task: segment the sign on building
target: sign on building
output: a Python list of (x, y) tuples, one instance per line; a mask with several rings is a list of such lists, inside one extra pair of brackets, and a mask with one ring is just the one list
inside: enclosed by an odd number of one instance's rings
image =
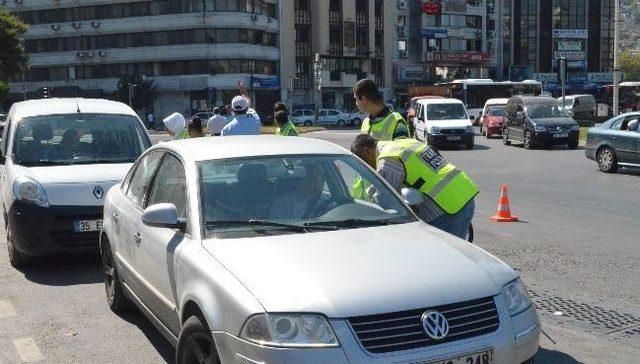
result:
[(425, 55), (425, 62), (442, 63), (485, 63), (490, 60), (490, 56), (488, 53), (466, 52), (461, 53), (443, 52), (426, 52)]
[(447, 29), (439, 28), (424, 28), (420, 30), (423, 37), (430, 38), (445, 38), (449, 35)]
[(438, 2), (427, 2), (421, 4), (421, 9), (423, 13), (430, 15), (439, 15), (441, 12), (441, 4)]
[(612, 73), (608, 73), (604, 72), (606, 73), (588, 73), (588, 81), (594, 83), (612, 83), (613, 81), (613, 75)]
[(533, 73), (532, 77), (536, 80), (542, 82), (553, 82), (553, 83), (557, 82), (558, 77), (556, 73)]
[(554, 58), (557, 59), (564, 57), (568, 59), (569, 60), (583, 60), (586, 58), (585, 53), (584, 51), (555, 51), (554, 54)]
[(581, 41), (573, 40), (562, 39), (557, 42), (557, 50), (560, 51), (582, 51), (582, 43)]
[(579, 39), (587, 39), (588, 37), (588, 30), (584, 29), (554, 29), (553, 32), (553, 38), (558, 38)]
[(398, 79), (401, 81), (417, 81), (424, 80), (425, 76), (425, 69), (420, 66), (403, 66), (399, 65), (398, 68)]

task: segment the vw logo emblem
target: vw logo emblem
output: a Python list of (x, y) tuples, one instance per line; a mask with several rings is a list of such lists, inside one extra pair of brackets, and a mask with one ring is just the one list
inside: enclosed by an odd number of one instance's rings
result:
[(427, 335), (433, 339), (438, 340), (442, 340), (448, 335), (449, 331), (449, 324), (447, 320), (444, 315), (436, 311), (428, 311), (422, 314), (421, 320), (423, 328)]
[(100, 199), (103, 197), (104, 193), (103, 187), (97, 186), (95, 188), (94, 186), (93, 192), (94, 196), (98, 199)]

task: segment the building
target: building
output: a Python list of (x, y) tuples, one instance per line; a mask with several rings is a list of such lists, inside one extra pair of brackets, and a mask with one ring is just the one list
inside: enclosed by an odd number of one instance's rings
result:
[[(395, 53), (388, 45), (393, 43), (392, 32), (395, 19), (393, 1), (384, 0), (280, 0), (281, 51), (281, 66), (282, 98), (293, 105), (315, 105), (350, 110), (356, 109), (352, 88), (358, 79), (369, 78), (375, 80), (385, 93), (387, 100), (391, 99), (393, 60)], [(314, 63), (320, 64), (319, 78), (314, 76)], [(321, 79), (321, 90), (318, 90), (318, 83), (316, 79)], [(319, 54), (318, 63), (314, 57)]]
[(159, 0), (147, 1), (97, 0), (82, 2), (75, 0), (42, 1), (36, 0), (7, 0), (2, 3), (31, 26), (26, 37), (26, 47), (30, 55), (30, 68), (22, 80), (12, 83), (12, 100), (21, 100), (24, 96), (33, 97), (45, 87), (52, 96), (94, 96), (110, 97), (117, 88), (119, 80), (124, 76), (141, 76), (154, 82), (156, 90), (153, 104), (146, 106), (151, 110), (137, 110), (140, 114), (154, 112), (157, 121), (175, 110), (189, 115), (196, 111), (229, 102), (237, 92), (237, 81), (244, 81), (250, 88), (259, 110), (269, 110), (274, 101), (280, 98), (278, 74), (280, 56), (279, 25), (276, 0)]

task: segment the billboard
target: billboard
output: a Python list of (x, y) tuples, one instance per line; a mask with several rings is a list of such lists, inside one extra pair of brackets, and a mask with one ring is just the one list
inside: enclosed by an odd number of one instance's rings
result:
[(580, 39), (587, 39), (588, 37), (588, 30), (584, 29), (554, 29), (552, 35), (553, 33), (553, 38), (559, 38)]

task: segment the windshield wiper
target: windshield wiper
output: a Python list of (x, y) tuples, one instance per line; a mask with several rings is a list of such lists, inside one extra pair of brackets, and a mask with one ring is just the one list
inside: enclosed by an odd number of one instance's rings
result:
[(238, 220), (216, 221), (208, 221), (205, 223), (207, 227), (226, 227), (249, 226), (271, 227), (287, 229), (293, 231), (302, 232), (306, 232), (306, 228), (304, 226), (293, 224), (288, 224), (275, 222), (264, 220), (256, 220), (253, 219), (249, 220)]
[(130, 159), (91, 159), (93, 160), (89, 160), (73, 162), (72, 164), (113, 164), (126, 163), (130, 163), (134, 162)]
[(69, 165), (72, 163), (68, 161), (45, 160), (39, 160), (37, 161), (16, 161), (16, 164), (20, 165), (29, 166), (48, 166), (65, 165)]
[(363, 226), (382, 226), (397, 223), (387, 219), (375, 220), (360, 219), (358, 218), (349, 219), (338, 221), (326, 221), (308, 222), (302, 225), (305, 227), (315, 227), (322, 226), (326, 227), (343, 228), (356, 227)]

